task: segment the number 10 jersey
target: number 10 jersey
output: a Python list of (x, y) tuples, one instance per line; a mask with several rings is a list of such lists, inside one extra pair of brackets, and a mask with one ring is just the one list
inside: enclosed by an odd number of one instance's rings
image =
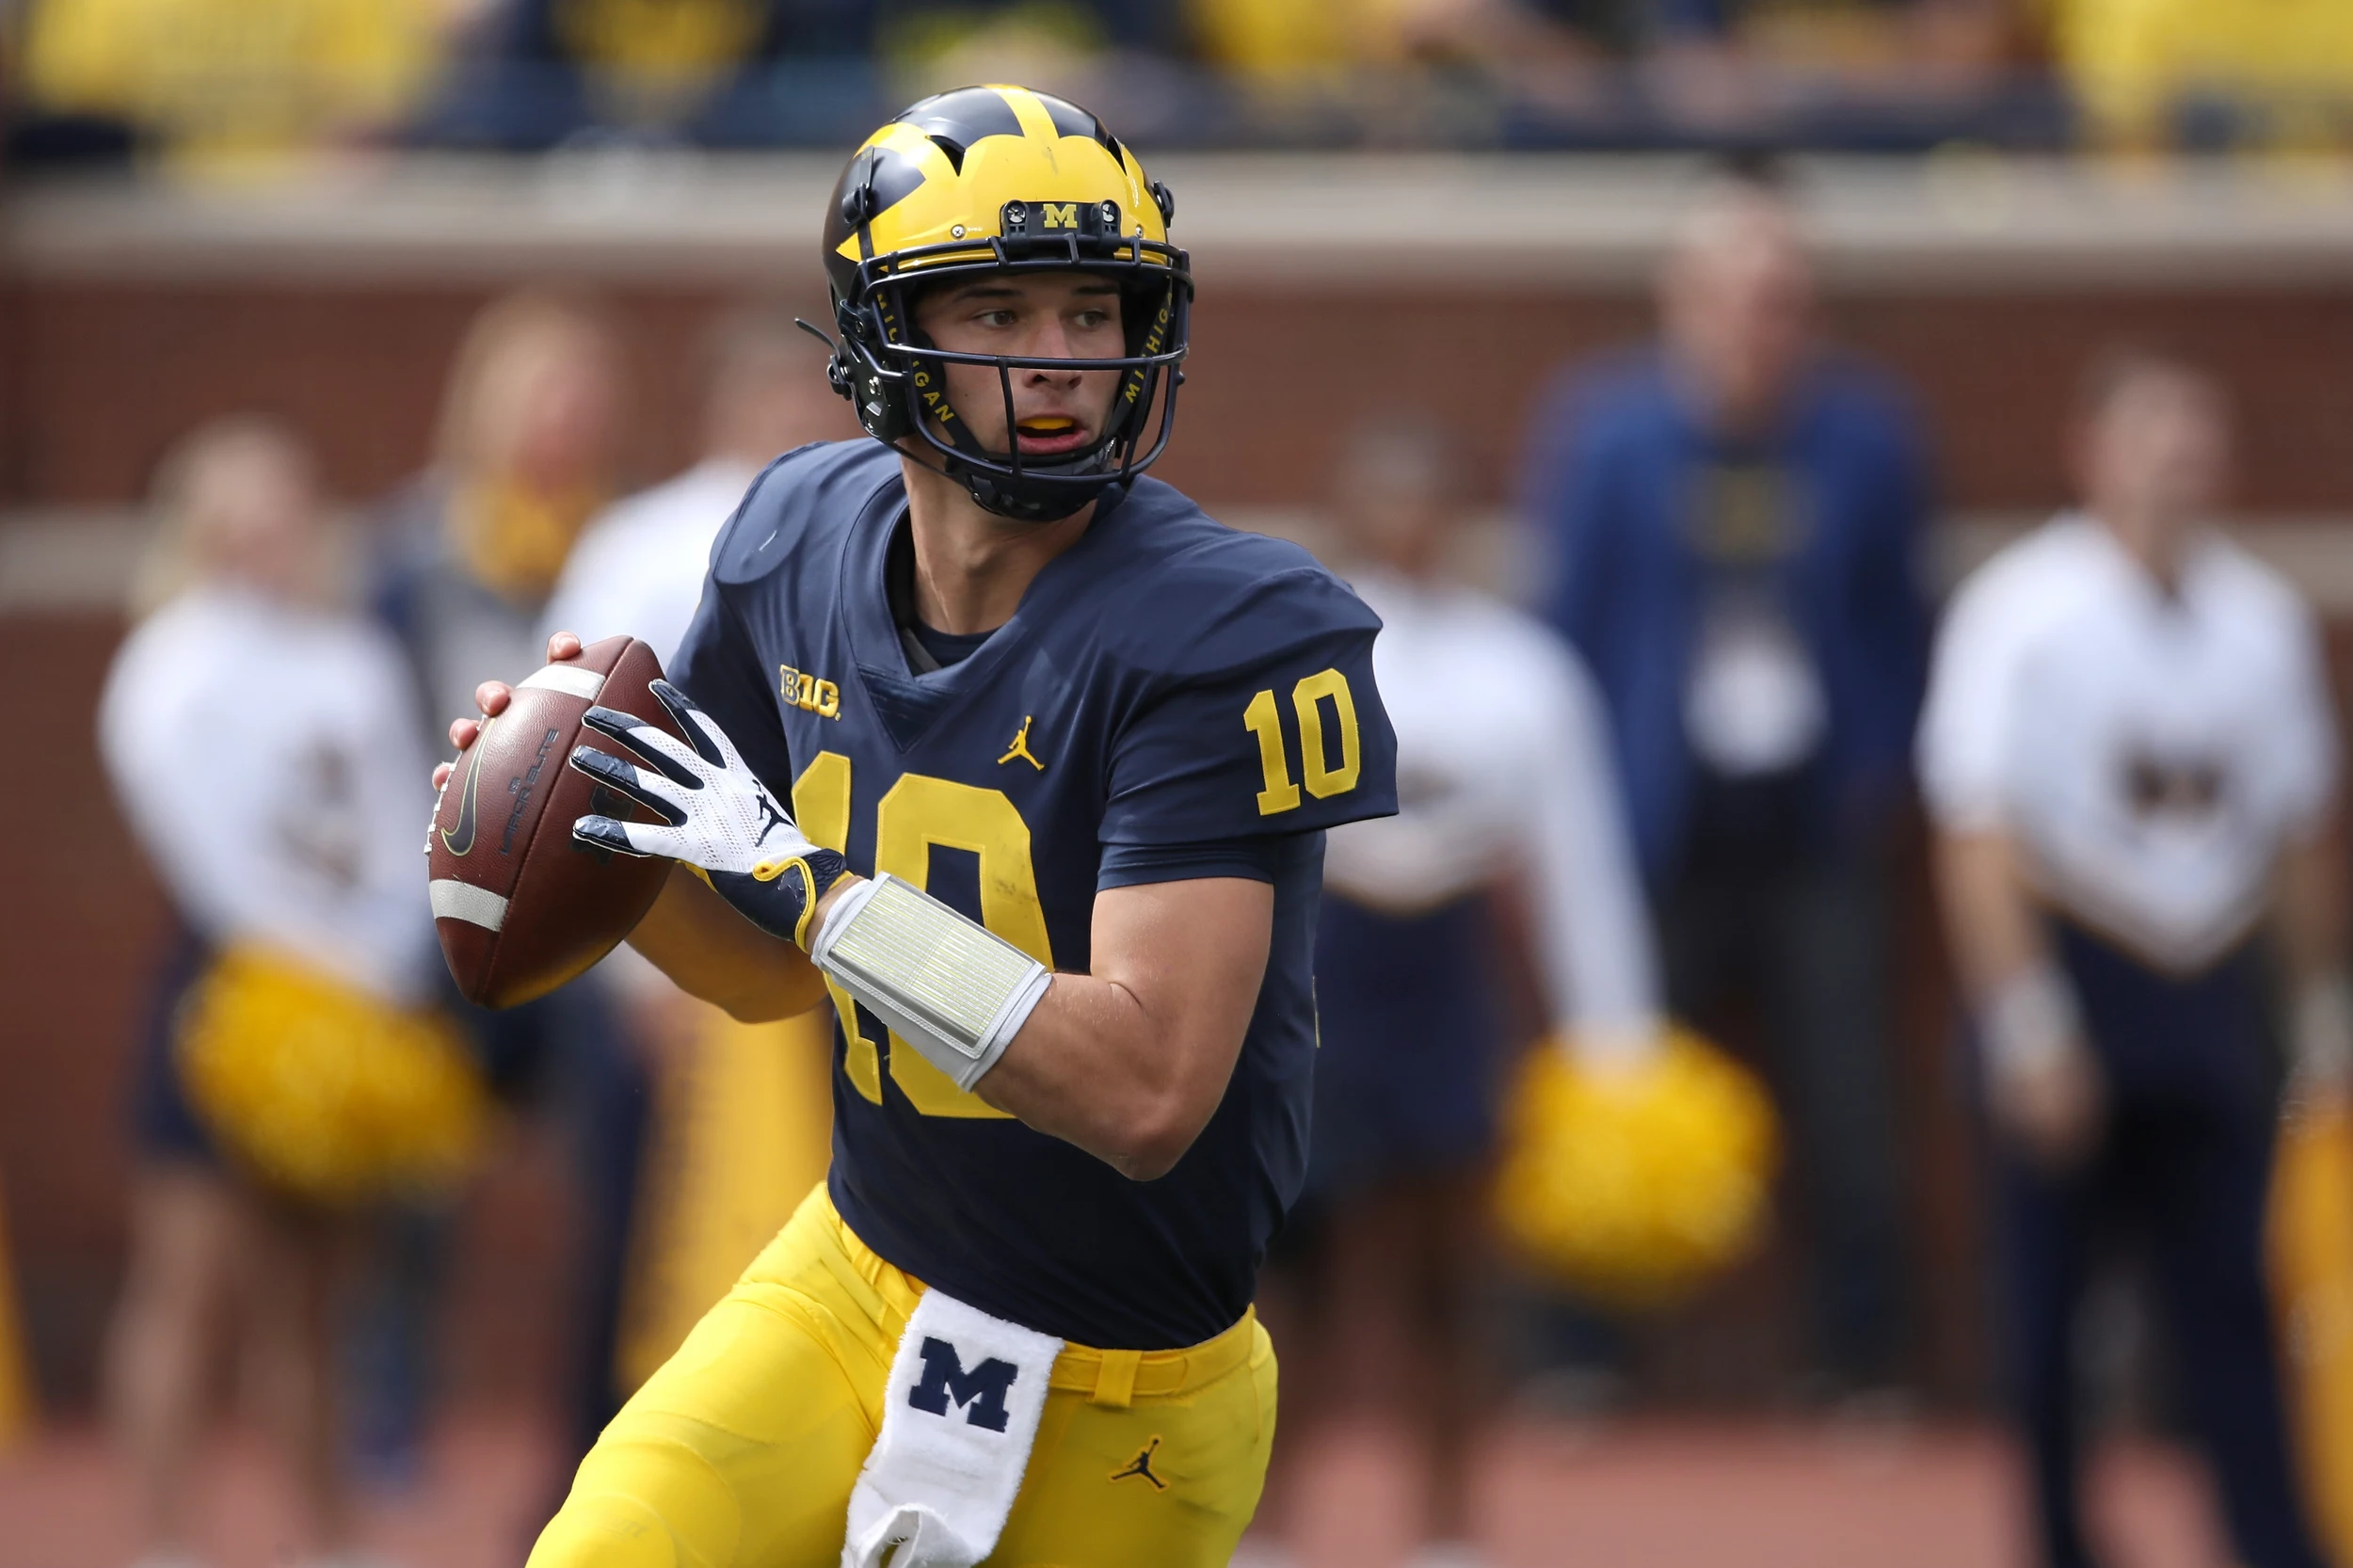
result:
[(1316, 1029), (1311, 970), (1325, 827), (1395, 811), (1395, 741), (1374, 684), (1370, 654), (1379, 618), (1344, 584), (1296, 546), (1224, 528), (1169, 486), (1148, 478), (1106, 496), (1082, 536), (1040, 571), (1012, 619), (946, 668), (909, 654), (889, 581), (907, 510), (897, 454), (864, 440), (799, 449), (764, 471), (715, 544), (701, 603), (669, 676), (714, 716), (817, 843), (844, 853), (853, 871), (905, 877), (1059, 971), (1087, 971), (1093, 901), (1099, 888), (1202, 876), (1242, 875), (1273, 884), (1273, 947), (1238, 1065), (1210, 1123), (1169, 1176), (1144, 1183), (966, 1095), (836, 988), (832, 1198), (854, 1232), (890, 1264), (985, 1311), (1086, 1346), (1171, 1350), (1214, 1337), (1247, 1309), (1264, 1248), (1303, 1179)]

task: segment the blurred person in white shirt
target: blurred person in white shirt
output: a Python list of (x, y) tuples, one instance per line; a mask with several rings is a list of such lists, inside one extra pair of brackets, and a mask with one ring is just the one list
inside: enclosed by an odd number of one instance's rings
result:
[(698, 604), (713, 538), (734, 512), (759, 472), (776, 456), (811, 441), (848, 439), (858, 432), (825, 379), (823, 346), (794, 325), (789, 312), (765, 307), (744, 307), (728, 312), (712, 325), (702, 348), (701, 454), (690, 469), (616, 504), (589, 522), (572, 550), (543, 616), (542, 634), (569, 630), (588, 642), (625, 632), (648, 643), (666, 665)]
[[(658, 1085), (648, 1168), (658, 1176), (639, 1200), (617, 1344), (621, 1384), (631, 1386), (661, 1364), (823, 1176), (830, 1157), (829, 1058), (822, 1041), (801, 1037), (823, 1024), (817, 1016), (768, 1025), (743, 1026), (682, 992), (625, 943), (599, 967), (627, 1009), (631, 1035), (651, 1054)], [(700, 353), (701, 454), (686, 471), (615, 504), (584, 528), (543, 615), (539, 639), (567, 631), (590, 643), (619, 633), (638, 637), (667, 664), (698, 606), (713, 541), (762, 469), (780, 455), (813, 441), (855, 438), (860, 431), (826, 380), (824, 348), (777, 306), (745, 305), (722, 312), (706, 332)]]
[(164, 525), (147, 585), (152, 606), (115, 658), (98, 713), (102, 755), (131, 826), (166, 889), (182, 929), (136, 1075), (131, 1264), (107, 1357), (110, 1414), (134, 1467), (146, 1563), (190, 1563), (189, 1477), (202, 1418), (216, 1317), (237, 1304), (261, 1412), (300, 1489), (312, 1562), (355, 1563), (332, 1416), (329, 1305), (349, 1216), (259, 1180), (193, 1089), (185, 1041), (191, 998), (224, 953), (265, 952), (385, 1007), (410, 1008), (426, 993), (433, 956), (417, 847), (430, 795), (416, 783), (424, 763), (405, 664), (390, 637), (333, 602), (328, 506), (308, 451), (286, 428), (256, 417), (217, 421), (186, 437), (163, 464), (156, 491)]
[[(1316, 964), (1320, 1030), (1307, 1194), (1278, 1303), (1307, 1320), (1285, 1324), (1301, 1376), (1287, 1393), (1287, 1432), (1309, 1444), (1335, 1420), (1385, 1426), (1418, 1448), (1422, 1466), (1416, 1568), (1468, 1568), (1485, 1560), (1474, 1544), (1468, 1482), (1470, 1429), (1487, 1393), (1477, 1316), (1507, 1039), (1501, 997), (1506, 931), (1526, 929), (1548, 1025), (1583, 1054), (1645, 1053), (1663, 1026), (1656, 961), (1599, 698), (1574, 648), (1538, 620), (1449, 577), (1449, 543), (1462, 518), (1453, 453), (1433, 426), (1399, 421), (1368, 426), (1348, 444), (1337, 496), (1349, 582), (1383, 619), (1373, 663), (1399, 742), (1399, 814), (1330, 831)], [(1299, 1547), (1311, 1564), (1323, 1554), (1322, 1529), (1300, 1529)], [(1526, 919), (1497, 921), (1492, 898), (1501, 889)]]
[(2038, 1546), (2052, 1568), (2096, 1562), (2080, 1522), (2073, 1354), (2076, 1311), (2090, 1256), (2120, 1220), (2138, 1224), (2169, 1317), (2189, 1420), (2208, 1454), (2235, 1558), (2252, 1568), (2319, 1568), (2291, 1473), (2263, 1259), (2265, 1200), (2279, 1102), (2268, 982), (2284, 973), (2287, 1070), (2300, 1094), (2342, 1095), (2353, 1044), (2337, 834), (2338, 747), (2317, 624), (2293, 588), (2212, 525), (2231, 460), (2229, 423), (2218, 388), (2179, 360), (2137, 349), (2105, 360), (2087, 381), (2073, 454), (2084, 504), (1997, 554), (1961, 589), (1941, 632), (1919, 750), (1949, 936), (1977, 1022), (1986, 1101), (1993, 1126), (2010, 1378), (2029, 1451)]
[[(691, 467), (669, 479), (624, 498), (593, 519), (580, 534), (543, 613), (538, 643), (562, 631), (589, 643), (624, 633), (647, 643), (666, 666), (698, 606), (713, 542), (762, 469), (776, 456), (812, 441), (847, 439), (860, 434), (826, 378), (822, 346), (781, 310), (753, 306), (728, 312), (712, 324), (702, 346), (701, 454)], [(618, 987), (630, 1008), (632, 1031), (642, 1044), (664, 1059), (687, 1048), (704, 1012), (624, 943), (600, 968), (600, 975)]]

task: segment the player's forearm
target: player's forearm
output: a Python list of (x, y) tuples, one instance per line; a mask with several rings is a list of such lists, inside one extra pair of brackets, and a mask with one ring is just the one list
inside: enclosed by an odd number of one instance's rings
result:
[(1082, 1148), (1135, 1180), (1152, 1180), (1171, 1170), (1206, 1125), (1223, 1094), (1241, 1045), (1241, 1030), (1233, 1030), (1231, 1041), (1178, 1039), (1170, 1020), (1156, 1019), (1135, 994), (1117, 983), (1085, 975), (1060, 974), (995, 1067), (976, 1086), (981, 1097), (1035, 1128)]
[(1209, 1121), (1225, 1093), (1256, 1007), (1272, 944), (1273, 888), (1243, 878), (1202, 878), (1099, 891), (1090, 925), (1091, 974), (1059, 973), (996, 1064), (975, 1085), (982, 1097), (1038, 1129), (1087, 1150), (1133, 1179), (1151, 1180), (1172, 1169)]
[[(902, 1037), (960, 1085), (1033, 1128), (1083, 1148), (1134, 1179), (1152, 1179), (1171, 1170), (1207, 1124), (1224, 1094), (1254, 1014), (1272, 947), (1273, 890), (1270, 884), (1243, 877), (1206, 877), (1108, 888), (1096, 893), (1090, 931), (1091, 973), (1045, 973), (1040, 963), (994, 936), (982, 936), (969, 920), (926, 898), (843, 874), (820, 896), (808, 920), (815, 960), (861, 1000), (893, 1021)], [(970, 980), (965, 1000), (999, 1020), (979, 1031), (937, 1017), (937, 999), (925, 1000), (943, 963)]]
[(682, 865), (674, 867), (659, 899), (628, 940), (680, 988), (744, 1021), (768, 1021), (806, 1013), (828, 1000), (823, 978), (798, 949), (758, 929)]

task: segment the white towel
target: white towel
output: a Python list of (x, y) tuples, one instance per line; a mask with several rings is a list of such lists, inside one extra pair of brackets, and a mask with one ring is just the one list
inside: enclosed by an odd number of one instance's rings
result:
[(1026, 1471), (1062, 1340), (997, 1319), (933, 1288), (923, 1294), (902, 1335), (886, 1390), (881, 1430), (852, 1493), (841, 1564), (847, 1568), (972, 1568), (994, 1550)]

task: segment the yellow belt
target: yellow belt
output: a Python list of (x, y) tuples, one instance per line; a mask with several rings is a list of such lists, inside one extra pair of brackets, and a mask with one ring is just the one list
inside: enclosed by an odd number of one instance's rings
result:
[[(1048, 1384), (1052, 1389), (1083, 1394), (1095, 1404), (1125, 1408), (1136, 1399), (1180, 1395), (1205, 1386), (1247, 1363), (1256, 1339), (1254, 1308), (1223, 1333), (1193, 1346), (1165, 1351), (1104, 1350), (1067, 1343), (1057, 1358)], [(834, 1270), (895, 1343), (925, 1287), (874, 1253), (848, 1227), (822, 1187), (811, 1197), (839, 1245), (846, 1270)]]

